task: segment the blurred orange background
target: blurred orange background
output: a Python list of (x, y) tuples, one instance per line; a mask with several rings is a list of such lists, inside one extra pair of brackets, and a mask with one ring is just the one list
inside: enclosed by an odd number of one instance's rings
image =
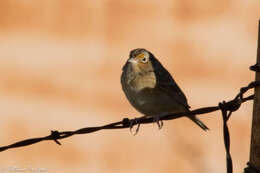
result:
[[(130, 106), (121, 89), (120, 80), (121, 68), (127, 59), (130, 50), (141, 47), (150, 50), (172, 74), (188, 98), (189, 103), (193, 109), (201, 107), (217, 105), (220, 101), (232, 99), (240, 89), (254, 79), (254, 73), (249, 70), (249, 66), (254, 64), (256, 60), (257, 26), (260, 15), (260, 0), (247, 0), (212, 1), (168, 0), (161, 1), (149, 0), (102, 0), (98, 1), (46, 0), (42, 1), (28, 0), (0, 0), (0, 111), (1, 115), (0, 128), (1, 147), (26, 138), (45, 136), (52, 130), (75, 130), (83, 127), (101, 125), (121, 120), (126, 117), (132, 118), (142, 116)], [(159, 173), (181, 172), (204, 173), (216, 173), (225, 172), (225, 153), (222, 132), (222, 120), (219, 112), (199, 116), (211, 130), (207, 134), (186, 118), (165, 122), (163, 129), (159, 131), (156, 125), (142, 125), (138, 135), (134, 136), (126, 129), (100, 132), (68, 138), (60, 141), (64, 145), (60, 146), (51, 141), (43, 142), (26, 147), (8, 150), (0, 153), (0, 172), (7, 172), (14, 168), (25, 168), (27, 173), (32, 168), (37, 169), (41, 168), (48, 172), (75, 172), (108, 173), (120, 172), (127, 173)], [(252, 102), (246, 102), (232, 117), (229, 122), (231, 137), (231, 150), (234, 166), (234, 172), (241, 172), (249, 158), (250, 134), (252, 111)]]

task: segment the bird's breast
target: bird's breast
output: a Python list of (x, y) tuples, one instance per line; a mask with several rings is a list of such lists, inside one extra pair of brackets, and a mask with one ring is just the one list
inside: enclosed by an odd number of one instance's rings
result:
[(149, 89), (155, 88), (156, 84), (156, 78), (154, 73), (152, 72), (148, 73), (150, 74), (144, 74), (146, 75), (141, 74), (137, 74), (133, 79), (128, 81), (128, 84), (131, 90), (135, 91), (133, 92), (138, 92), (146, 88), (151, 88)]

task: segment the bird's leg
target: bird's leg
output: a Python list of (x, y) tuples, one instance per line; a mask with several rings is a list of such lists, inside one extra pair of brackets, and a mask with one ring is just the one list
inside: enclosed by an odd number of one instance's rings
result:
[(156, 122), (158, 126), (159, 131), (163, 126), (163, 122), (164, 121), (160, 120), (160, 116), (155, 116), (154, 118), (154, 122)]

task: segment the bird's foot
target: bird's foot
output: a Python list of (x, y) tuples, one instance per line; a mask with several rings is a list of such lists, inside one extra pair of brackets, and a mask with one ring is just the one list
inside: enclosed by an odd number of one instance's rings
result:
[(158, 126), (159, 131), (163, 126), (163, 122), (164, 121), (160, 120), (160, 116), (156, 116), (155, 118), (154, 116), (154, 122), (156, 122)]
[(129, 124), (130, 128), (130, 132), (132, 133), (132, 130), (135, 124), (137, 124), (137, 128), (136, 128), (134, 133), (132, 134), (134, 135), (136, 135), (139, 131), (140, 127), (140, 123), (138, 123), (138, 118), (134, 118), (133, 120), (130, 120), (130, 126)]

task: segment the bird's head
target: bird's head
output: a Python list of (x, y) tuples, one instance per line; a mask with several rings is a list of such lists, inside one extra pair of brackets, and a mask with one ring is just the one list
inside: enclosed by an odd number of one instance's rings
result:
[(139, 72), (143, 73), (153, 71), (153, 67), (152, 62), (153, 55), (148, 51), (145, 49), (138, 48), (131, 51), (129, 57), (128, 61), (129, 65), (131, 65), (133, 70), (137, 72)]

